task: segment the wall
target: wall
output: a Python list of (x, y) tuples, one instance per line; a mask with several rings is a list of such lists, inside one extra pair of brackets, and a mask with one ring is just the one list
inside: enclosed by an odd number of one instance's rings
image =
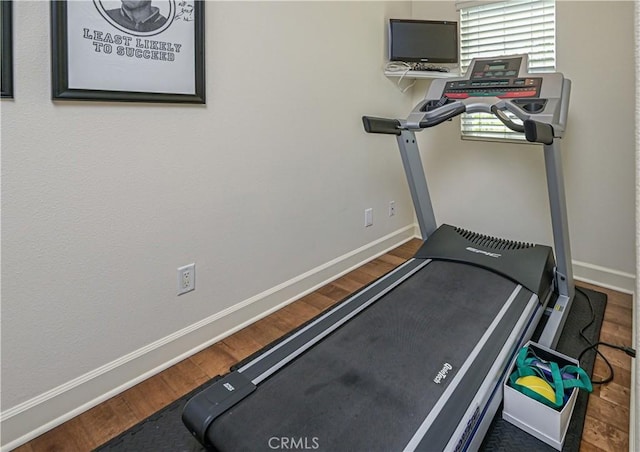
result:
[[(557, 68), (573, 81), (568, 125), (562, 148), (571, 243), (576, 277), (630, 292), (634, 290), (635, 261), (634, 242), (634, 87), (633, 2), (583, 2), (559, 1), (556, 8), (557, 46)], [(449, 124), (419, 136), (438, 220), (486, 233), (521, 240), (552, 244), (542, 149), (532, 146), (459, 140), (459, 119)], [(413, 17), (458, 20), (453, 2), (414, 2)], [(429, 82), (419, 82), (414, 89), (414, 102), (422, 98)]]
[[(199, 106), (50, 101), (49, 3), (45, 2), (14, 2), (15, 101), (2, 101), (2, 438), (6, 450), (86, 409), (344, 271), (414, 235), (412, 208), (394, 138), (364, 134), (360, 115), (404, 115), (411, 107), (412, 97), (403, 94), (381, 73), (385, 55), (384, 19), (411, 15), (409, 2), (206, 2), (207, 106)], [(176, 297), (176, 268), (196, 262), (196, 291)], [(374, 208), (374, 226), (364, 229), (363, 210)], [(396, 216), (389, 218), (385, 213), (390, 200), (396, 201)]]

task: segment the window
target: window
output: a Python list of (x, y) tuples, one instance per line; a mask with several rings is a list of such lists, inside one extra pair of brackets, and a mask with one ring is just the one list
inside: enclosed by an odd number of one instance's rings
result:
[[(555, 0), (519, 0), (496, 2), (458, 2), (457, 6), (460, 12), (460, 61), (463, 74), (473, 57), (490, 57), (525, 53), (529, 55), (529, 72), (554, 72), (556, 67), (555, 46)], [(524, 141), (523, 135), (511, 131), (492, 115), (480, 113), (463, 115), (461, 121), (462, 138), (503, 139)]]

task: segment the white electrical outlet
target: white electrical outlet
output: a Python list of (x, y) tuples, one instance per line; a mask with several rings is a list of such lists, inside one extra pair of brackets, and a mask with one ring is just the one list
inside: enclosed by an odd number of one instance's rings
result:
[(195, 263), (187, 265), (177, 269), (178, 285), (177, 295), (181, 295), (188, 292), (195, 290)]
[(390, 201), (389, 204), (389, 211), (388, 213), (390, 217), (395, 215), (395, 201)]
[(373, 209), (371, 208), (369, 208), (365, 210), (365, 227), (368, 227), (373, 225), (373, 216), (372, 218), (373, 213)]

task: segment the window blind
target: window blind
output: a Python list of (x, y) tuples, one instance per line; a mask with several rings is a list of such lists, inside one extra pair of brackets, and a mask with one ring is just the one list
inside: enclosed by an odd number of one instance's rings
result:
[[(469, 3), (460, 5), (460, 59), (462, 74), (466, 71), (473, 57), (493, 57), (514, 54), (529, 54), (529, 72), (554, 72), (556, 67), (555, 46), (555, 0), (517, 0), (486, 3)], [(462, 138), (507, 139), (524, 140), (523, 135), (511, 131), (491, 114), (463, 114), (461, 121)]]

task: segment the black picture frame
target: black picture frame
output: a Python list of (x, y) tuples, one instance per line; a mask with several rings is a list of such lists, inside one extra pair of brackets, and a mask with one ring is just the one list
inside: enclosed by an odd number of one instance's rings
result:
[(11, 0), (0, 0), (1, 51), (1, 55), (0, 98), (14, 98), (13, 73), (13, 16), (13, 5)]
[[(53, 0), (51, 4), (52, 97), (53, 100), (68, 100), (205, 104), (205, 61), (204, 0), (166, 0), (157, 3), (167, 3), (173, 7), (167, 15), (167, 27), (178, 23), (178, 9), (188, 4), (190, 16), (179, 18), (193, 23), (193, 49), (173, 47), (171, 43), (161, 51), (147, 49), (155, 43), (162, 43), (161, 38), (168, 28), (158, 31), (148, 31), (142, 34), (113, 21), (113, 16), (108, 16), (109, 11), (101, 7), (104, 2), (100, 0), (85, 2)], [(81, 67), (84, 75), (85, 67), (91, 67), (95, 53), (96, 62), (104, 63), (105, 38), (108, 34), (111, 48), (108, 57), (116, 58), (113, 63), (118, 63), (117, 58), (129, 61), (127, 68), (118, 67), (118, 76), (124, 72), (132, 80), (143, 78), (132, 61), (143, 62), (143, 53), (146, 64), (151, 60), (146, 56), (159, 54), (166, 60), (158, 63), (157, 71), (148, 80), (171, 79), (163, 76), (162, 69), (178, 61), (182, 66), (191, 72), (191, 63), (193, 68), (193, 82), (190, 76), (187, 80), (193, 87), (189, 93), (174, 91), (170, 88), (160, 90), (140, 88), (133, 90), (104, 87), (97, 83), (93, 86), (70, 86), (71, 66)], [(104, 26), (97, 30), (87, 27), (82, 28), (84, 36), (80, 37), (77, 32), (78, 25), (74, 25), (76, 44), (85, 46), (84, 56), (89, 56), (90, 61), (71, 61), (69, 53), (69, 6), (92, 3), (96, 10), (90, 12), (92, 22), (104, 20)], [(86, 50), (86, 41), (94, 46), (90, 52)], [(97, 70), (96, 77), (103, 76)], [(175, 59), (167, 62), (167, 57)], [(175, 49), (183, 53), (176, 54)], [(103, 51), (99, 52), (100, 44)], [(181, 80), (175, 77), (176, 82)]]

